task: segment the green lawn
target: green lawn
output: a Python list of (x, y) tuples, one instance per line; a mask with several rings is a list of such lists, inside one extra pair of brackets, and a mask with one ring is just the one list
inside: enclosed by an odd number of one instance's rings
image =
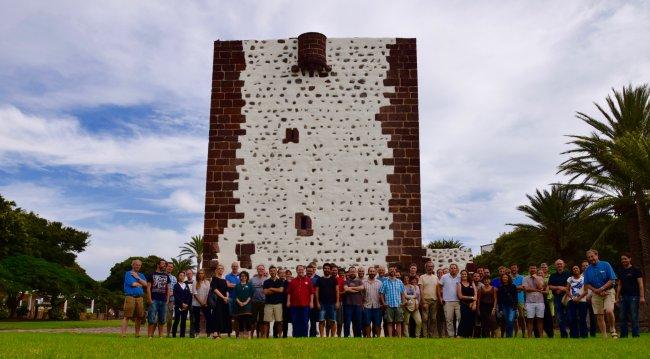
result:
[(0, 321), (0, 331), (5, 330), (19, 330), (42, 329), (61, 329), (84, 328), (116, 327), (120, 327), (120, 320), (90, 320), (88, 321)]
[(484, 358), (561, 357), (584, 358), (621, 357), (636, 358), (645, 356), (650, 345), (650, 335), (645, 335), (638, 339), (621, 339), (617, 340), (587, 339), (580, 340), (558, 339), (401, 339), (390, 338), (372, 339), (286, 339), (246, 340), (224, 339), (220, 340), (155, 338), (121, 338), (115, 334), (32, 333), (0, 333), (0, 358), (30, 357), (134, 357), (147, 357), (186, 358), (194, 356), (250, 358), (270, 357), (279, 358), (289, 357), (310, 358), (314, 357), (335, 358), (363, 357), (368, 358), (425, 358), (440, 357), (448, 358), (465, 357)]

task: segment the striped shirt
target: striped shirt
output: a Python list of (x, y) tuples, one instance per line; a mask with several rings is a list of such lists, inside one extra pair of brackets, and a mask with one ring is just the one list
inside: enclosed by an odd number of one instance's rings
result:
[(363, 281), (365, 293), (364, 302), (364, 308), (381, 308), (380, 297), (380, 289), (382, 286), (382, 282), (377, 279), (372, 280), (366, 279)]
[(380, 289), (380, 293), (384, 295), (384, 299), (386, 303), (389, 307), (394, 308), (398, 307), (402, 304), (401, 295), (405, 289), (404, 285), (401, 280), (395, 278), (393, 279), (389, 278), (385, 280)]

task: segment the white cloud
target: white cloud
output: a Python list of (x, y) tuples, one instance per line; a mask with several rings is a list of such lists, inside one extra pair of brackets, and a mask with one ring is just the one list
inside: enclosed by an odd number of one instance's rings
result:
[(167, 198), (160, 200), (151, 201), (165, 207), (191, 213), (203, 213), (204, 209), (204, 195), (203, 190), (199, 191), (177, 190), (170, 194)]

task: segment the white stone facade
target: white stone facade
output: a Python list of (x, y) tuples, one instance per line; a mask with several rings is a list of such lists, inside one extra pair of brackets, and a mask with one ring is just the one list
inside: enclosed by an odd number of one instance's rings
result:
[[(393, 238), (388, 202), (391, 196), (387, 175), (393, 172), (393, 167), (382, 164), (382, 158), (392, 158), (392, 150), (388, 148), (389, 135), (382, 135), (381, 123), (374, 119), (380, 107), (388, 105), (390, 101), (382, 94), (394, 91), (394, 87), (382, 85), (388, 68), (386, 44), (394, 43), (395, 39), (327, 39), (327, 58), (331, 71), (327, 77), (310, 77), (292, 72), (291, 67), (297, 63), (297, 39), (242, 42), (247, 66), (240, 76), (244, 83), (242, 94), (246, 103), (241, 112), (247, 119), (241, 126), (247, 132), (238, 139), (242, 145), (235, 156), (244, 159), (244, 164), (236, 168), (239, 174), (238, 187), (232, 196), (241, 200), (235, 211), (245, 213), (244, 219), (231, 219), (220, 238), (218, 259), (225, 264), (237, 259), (236, 244), (254, 243), (256, 252), (250, 257), (253, 264), (272, 264), (292, 268), (299, 264), (332, 262), (345, 265), (358, 264), (363, 266), (386, 263), (387, 241)], [(293, 216), (300, 211), (312, 219), (313, 236), (297, 236)], [(299, 143), (283, 143), (286, 128), (298, 128)]]
[(472, 263), (473, 259), (473, 256), (469, 248), (432, 249), (426, 248), (426, 257), (433, 261), (435, 270), (442, 268), (448, 268), (451, 263), (456, 263), (461, 270), (465, 268), (468, 263)]

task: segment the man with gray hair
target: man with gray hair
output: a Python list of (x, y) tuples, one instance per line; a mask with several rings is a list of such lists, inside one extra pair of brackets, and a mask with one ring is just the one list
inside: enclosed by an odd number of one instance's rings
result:
[(593, 292), (592, 299), (592, 304), (593, 310), (596, 315), (599, 329), (604, 338), (607, 338), (607, 332), (605, 316), (607, 317), (612, 338), (618, 338), (615, 327), (614, 307), (615, 299), (614, 287), (617, 277), (612, 267), (608, 262), (599, 260), (598, 252), (592, 248), (586, 252), (589, 265), (584, 273), (584, 281), (585, 287)]
[(146, 277), (138, 271), (141, 269), (142, 263), (140, 260), (136, 259), (131, 262), (131, 270), (124, 273), (123, 287), (125, 298), (123, 307), (124, 315), (121, 325), (121, 333), (122, 337), (125, 337), (129, 319), (133, 319), (135, 324), (135, 336), (140, 337), (140, 329), (141, 323), (145, 315), (143, 299), (144, 295), (144, 289), (147, 285)]
[(568, 338), (567, 325), (568, 327), (567, 309), (562, 300), (567, 291), (567, 281), (570, 276), (569, 271), (565, 271), (565, 262), (561, 259), (556, 259), (555, 264), (556, 272), (550, 275), (548, 282), (548, 288), (551, 292), (553, 296), (553, 301), (555, 310), (555, 314), (558, 324), (560, 332), (562, 338)]

